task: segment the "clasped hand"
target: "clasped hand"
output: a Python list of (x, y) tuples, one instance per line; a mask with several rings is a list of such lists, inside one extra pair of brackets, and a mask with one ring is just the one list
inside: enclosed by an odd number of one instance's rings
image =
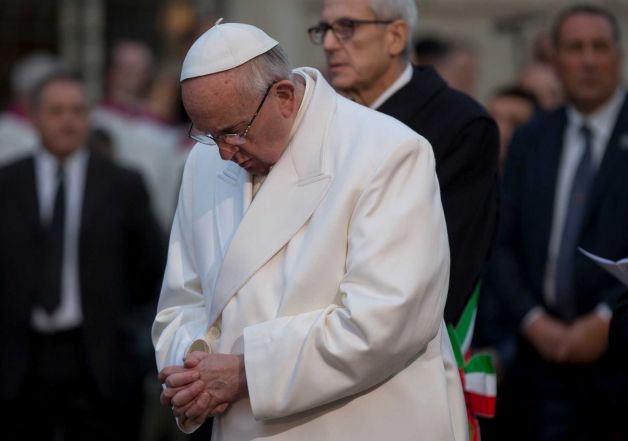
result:
[(596, 362), (603, 354), (607, 347), (609, 323), (598, 316), (594, 311), (572, 323), (567, 324), (544, 313), (533, 320), (524, 330), (524, 334), (544, 358), (555, 363), (570, 363), (583, 364)]
[(188, 421), (201, 425), (207, 417), (224, 413), (232, 403), (248, 395), (243, 355), (213, 354), (195, 351), (187, 356), (182, 366), (169, 366), (161, 370), (159, 374), (159, 381), (166, 386), (161, 394), (160, 400), (163, 406), (171, 407), (175, 416), (184, 424)]

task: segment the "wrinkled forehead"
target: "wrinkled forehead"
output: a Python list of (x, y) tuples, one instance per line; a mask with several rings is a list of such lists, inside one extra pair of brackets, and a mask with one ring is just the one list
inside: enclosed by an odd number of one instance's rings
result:
[(213, 129), (227, 121), (231, 122), (243, 114), (246, 106), (239, 92), (239, 84), (238, 77), (234, 72), (228, 71), (184, 80), (181, 84), (182, 101), (189, 116), (198, 128)]

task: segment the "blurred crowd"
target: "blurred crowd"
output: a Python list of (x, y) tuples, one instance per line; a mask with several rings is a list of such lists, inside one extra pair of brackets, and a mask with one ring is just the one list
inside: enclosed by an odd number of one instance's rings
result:
[[(20, 381), (28, 381), (28, 391), (44, 390), (52, 396), (47, 405), (54, 407), (54, 394), (73, 393), (75, 415), (56, 416), (67, 419), (88, 418), (90, 412), (116, 416), (122, 407), (126, 416), (119, 424), (128, 439), (161, 440), (188, 438), (177, 431), (167, 411), (157, 406), (160, 387), (157, 383), (149, 331), (163, 275), (165, 248), (176, 206), (183, 165), (194, 143), (188, 136), (189, 124), (180, 100), (177, 76), (162, 70), (149, 45), (137, 40), (121, 40), (111, 47), (103, 99), (90, 110), (79, 79), (70, 79), (77, 87), (42, 89), (42, 83), (55, 75), (66, 75), (62, 60), (48, 53), (31, 53), (14, 65), (11, 77), (12, 103), (0, 114), (0, 228), (4, 251), (0, 255), (0, 289), (11, 289), (26, 297), (41, 289), (37, 283), (61, 276), (63, 291), (52, 303), (52, 320), (29, 318), (30, 328), (22, 329), (19, 317), (30, 314), (30, 303), (0, 294), (2, 330), (14, 336), (14, 347), (3, 346), (1, 366), (14, 372), (12, 384), (2, 384), (3, 418), (16, 413), (6, 408)], [(520, 247), (517, 251), (526, 254), (526, 228), (543, 229), (549, 235), (551, 215), (540, 225), (518, 225), (535, 218), (509, 219), (523, 211), (537, 209), (523, 204), (525, 192), (539, 189), (529, 183), (541, 178), (536, 170), (520, 171), (508, 151), (527, 143), (546, 141), (529, 135), (529, 123), (566, 104), (565, 80), (556, 69), (556, 40), (548, 33), (540, 35), (526, 62), (508, 84), (499, 85), (483, 104), (499, 127), (499, 173), (507, 181), (528, 172), (527, 181), (503, 185), (509, 193), (499, 203), (514, 211), (504, 214), (521, 236), (502, 240), (497, 248)], [(509, 300), (499, 293), (506, 276), (498, 269), (491, 269), (485, 277), (477, 320), (476, 349), (490, 351), (497, 366), (499, 390), (503, 398), (496, 419), (481, 422), (485, 440), (500, 439), (515, 425), (526, 425), (526, 415), (522, 413), (520, 378), (532, 372), (538, 365), (523, 373), (519, 355), (521, 348), (520, 322), (507, 313)], [(467, 42), (440, 35), (421, 34), (413, 46), (412, 63), (432, 66), (452, 88), (474, 97), (478, 70), (477, 50)], [(73, 205), (74, 220), (64, 219), (66, 255), (71, 269), (48, 277), (56, 240), (44, 225), (55, 225), (58, 199), (55, 192), (64, 185), (76, 185), (77, 193), (68, 193), (63, 207)], [(51, 169), (41, 142), (55, 143), (49, 139), (61, 139), (58, 149), (85, 149), (87, 155), (61, 172)], [(87, 360), (81, 370), (65, 369), (61, 353)], [(131, 396), (120, 403), (106, 394), (125, 387)], [(85, 290), (95, 299), (99, 290), (116, 293), (87, 306)], [(35, 161), (36, 179), (25, 165), (24, 161)], [(124, 380), (108, 374), (126, 369)], [(48, 298), (34, 302), (46, 311)], [(36, 198), (26, 192), (37, 185)], [(112, 366), (107, 373), (93, 366)], [(49, 182), (48, 190), (34, 182)], [(76, 253), (67, 253), (69, 243)], [(103, 395), (108, 406), (100, 406)], [(552, 185), (540, 189), (551, 191)]]

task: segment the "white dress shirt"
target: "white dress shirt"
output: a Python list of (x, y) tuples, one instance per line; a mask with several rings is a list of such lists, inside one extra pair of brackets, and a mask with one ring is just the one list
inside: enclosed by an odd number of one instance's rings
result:
[[(603, 158), (625, 96), (625, 91), (623, 87), (619, 87), (611, 99), (595, 112), (587, 116), (582, 115), (572, 107), (567, 108), (567, 124), (564, 137), (564, 143), (559, 163), (552, 222), (544, 280), (544, 298), (548, 305), (555, 305), (555, 276), (556, 266), (568, 205), (573, 179), (585, 148), (584, 139), (580, 131), (583, 125), (588, 126), (592, 133), (592, 166), (596, 171)], [(610, 319), (610, 308), (602, 303), (597, 310), (603, 318)], [(541, 312), (535, 308), (524, 318), (524, 325), (530, 322), (534, 316)]]
[[(32, 325), (35, 330), (48, 333), (70, 329), (81, 325), (82, 321), (79, 272), (79, 238), (88, 153), (86, 149), (82, 148), (66, 159), (63, 166), (65, 175), (65, 210), (64, 245), (61, 288), (61, 299), (59, 307), (50, 315), (38, 306), (34, 309), (32, 317)], [(35, 154), (35, 172), (40, 213), (40, 218), (43, 225), (47, 225), (51, 222), (57, 185), (57, 175), (58, 163), (57, 159), (41, 147)]]

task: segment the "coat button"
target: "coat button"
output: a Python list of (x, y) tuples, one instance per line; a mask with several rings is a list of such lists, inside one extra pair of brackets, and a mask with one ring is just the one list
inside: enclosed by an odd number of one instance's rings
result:
[(213, 326), (209, 328), (208, 333), (208, 337), (210, 340), (217, 339), (220, 337), (221, 333), (220, 329), (218, 327), (214, 326)]

